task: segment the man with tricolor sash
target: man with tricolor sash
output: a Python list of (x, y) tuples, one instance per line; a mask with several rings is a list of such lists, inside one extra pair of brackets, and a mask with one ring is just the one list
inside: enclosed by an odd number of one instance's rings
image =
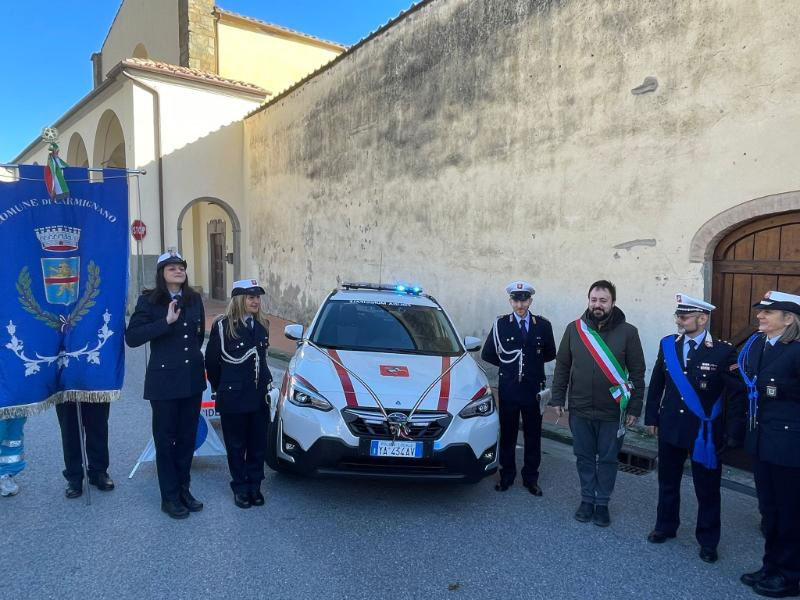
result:
[(645, 361), (637, 329), (626, 321), (624, 313), (616, 306), (616, 287), (608, 280), (600, 280), (590, 286), (588, 294), (588, 308), (580, 318), (568, 324), (557, 353), (550, 405), (556, 406), (556, 414), (562, 414), (568, 398), (569, 422), (573, 437), (573, 446), (581, 488), (581, 503), (575, 514), (576, 520), (604, 527), (610, 524), (608, 505), (615, 483), (618, 465), (618, 457), (626, 427), (636, 424), (642, 409), (644, 389)]
[[(680, 485), (687, 454), (691, 456), (692, 475), (698, 507), (695, 535), (700, 547), (699, 557), (706, 562), (713, 563), (718, 559), (717, 548), (720, 537), (720, 497), (721, 465), (718, 457), (726, 448), (736, 446), (744, 426), (745, 389), (736, 371), (737, 352), (730, 343), (714, 339), (706, 329), (711, 311), (716, 307), (710, 303), (678, 293), (675, 317), (679, 332), (662, 338), (649, 386), (645, 414), (645, 423), (658, 438), (658, 472), (659, 492), (656, 525), (647, 538), (649, 542), (658, 544), (675, 537), (679, 525)], [(725, 400), (729, 403), (725, 411)]]

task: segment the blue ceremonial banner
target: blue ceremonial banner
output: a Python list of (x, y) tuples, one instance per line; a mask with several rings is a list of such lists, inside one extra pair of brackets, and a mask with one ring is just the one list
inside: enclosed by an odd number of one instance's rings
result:
[(91, 183), (86, 168), (64, 168), (64, 175), (69, 187), (69, 194), (49, 198), (43, 166), (20, 166), (18, 181), (0, 181), (0, 419), (28, 415), (56, 403), (69, 401), (108, 402), (118, 399), (124, 376), (124, 321), (127, 293), (129, 249), (127, 176), (124, 169), (104, 169), (102, 182)]

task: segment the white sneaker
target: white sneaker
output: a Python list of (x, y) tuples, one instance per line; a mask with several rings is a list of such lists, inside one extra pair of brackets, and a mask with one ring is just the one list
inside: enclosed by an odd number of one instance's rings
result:
[(12, 496), (17, 494), (19, 490), (19, 486), (14, 480), (12, 475), (2, 475), (0, 478), (0, 496), (6, 497), (7, 496)]

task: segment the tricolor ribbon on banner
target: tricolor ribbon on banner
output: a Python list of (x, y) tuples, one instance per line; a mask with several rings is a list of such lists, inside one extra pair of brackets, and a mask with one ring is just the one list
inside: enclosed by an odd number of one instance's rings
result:
[(576, 328), (581, 340), (592, 357), (605, 376), (612, 385), (609, 390), (613, 398), (620, 405), (620, 425), (621, 431), (624, 426), (626, 410), (632, 394), (632, 387), (627, 369), (622, 367), (615, 356), (598, 333), (587, 325), (580, 317), (575, 322)]
[(67, 163), (59, 157), (59, 149), (57, 144), (51, 143), (47, 164), (44, 168), (44, 178), (47, 191), (51, 198), (55, 198), (69, 193), (69, 189), (63, 171), (64, 168), (68, 167)]

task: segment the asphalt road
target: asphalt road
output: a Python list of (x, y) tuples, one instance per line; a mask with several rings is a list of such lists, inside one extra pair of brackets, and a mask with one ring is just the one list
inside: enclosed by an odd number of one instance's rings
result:
[(54, 410), (29, 419), (25, 432), (28, 469), (17, 478), (22, 490), (17, 497), (0, 499), (3, 533), (0, 545), (0, 598), (293, 598), (619, 598), (756, 598), (738, 579), (740, 573), (760, 566), (761, 547), (756, 499), (723, 489), (723, 533), (717, 565), (701, 563), (693, 537), (695, 503), (690, 481), (685, 479), (683, 499), (685, 525), (676, 539), (656, 547), (644, 539), (655, 519), (656, 475), (620, 474), (611, 507), (613, 523), (607, 530), (573, 521), (572, 514), (580, 499), (571, 447), (543, 440), (542, 498), (535, 498), (519, 485), (500, 495), (488, 479), (475, 486), (293, 478), (268, 472), (264, 487), (267, 505), (242, 511), (233, 504), (225, 458), (195, 459), (192, 490), (206, 508), (184, 521), (173, 521), (161, 513), (154, 463), (144, 463), (132, 480), (126, 477), (150, 437), (150, 405), (141, 399), (144, 364), (142, 349), (128, 353), (128, 375), (123, 399), (111, 406), (111, 472), (118, 489), (106, 494), (93, 489), (92, 504), (64, 499), (60, 439)]

